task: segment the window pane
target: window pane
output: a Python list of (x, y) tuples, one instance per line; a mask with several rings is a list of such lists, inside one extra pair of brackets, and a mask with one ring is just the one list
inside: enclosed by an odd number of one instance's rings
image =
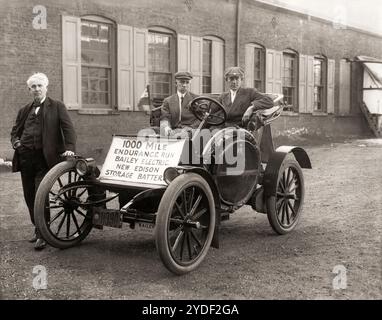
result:
[(90, 99), (89, 103), (92, 104), (98, 104), (98, 100), (97, 93), (93, 92), (91, 93), (90, 94)]
[(326, 67), (325, 60), (321, 58), (315, 58), (314, 61), (314, 92), (313, 96), (314, 102), (314, 110), (319, 111), (325, 111), (324, 85), (325, 86), (326, 85), (325, 76), (324, 72)]
[(99, 100), (100, 104), (107, 105), (108, 103), (108, 94), (106, 93), (100, 93), (99, 96)]
[(151, 94), (156, 98), (160, 98), (162, 99), (169, 96), (171, 94), (170, 90), (171, 86), (171, 74), (165, 74), (150, 72), (149, 74), (149, 78), (152, 90), (151, 89)]
[(101, 68), (83, 67), (82, 70), (82, 101), (84, 105), (94, 105), (90, 107), (105, 107), (109, 106), (111, 102), (109, 98), (110, 94), (110, 82), (109, 78), (111, 71), (110, 69)]
[(108, 24), (94, 21), (82, 20), (81, 23), (81, 47), (82, 69), (82, 101), (85, 107), (105, 107), (109, 108), (111, 103), (110, 99), (111, 93), (111, 88), (110, 84), (112, 63), (111, 36), (112, 26)]
[(315, 59), (314, 62), (314, 81), (315, 85), (321, 85), (322, 78), (321, 80), (322, 73), (322, 64), (320, 60)]
[(99, 87), (101, 91), (103, 91), (107, 92), (108, 90), (108, 85), (107, 80), (100, 80), (99, 83)]
[(88, 104), (89, 102), (88, 96), (88, 92), (85, 91), (85, 93), (83, 90), (82, 95), (82, 101), (84, 104)]
[(173, 68), (172, 63), (172, 35), (158, 32), (149, 32), (148, 40), (149, 64), (149, 79), (151, 87), (151, 93), (152, 97), (162, 99), (170, 95), (171, 95), (172, 73)]
[(211, 77), (207, 76), (203, 76), (202, 81), (203, 81), (202, 86), (202, 92), (205, 93), (211, 93)]
[(82, 90), (84, 91), (88, 90), (88, 82), (87, 78), (82, 77)]
[(263, 90), (262, 87), (262, 82), (258, 80), (255, 80), (254, 82), (254, 86), (257, 90), (261, 91)]
[(264, 74), (264, 59), (263, 54), (264, 56), (264, 50), (260, 48), (255, 47), (254, 58), (254, 87), (260, 91), (264, 91), (263, 86), (264, 78), (263, 80)]
[(170, 72), (171, 68), (171, 58), (170, 35), (156, 33), (149, 33), (149, 70), (152, 72)]
[(297, 55), (290, 53), (283, 53), (283, 86), (284, 104), (286, 105), (283, 110), (290, 111), (297, 111), (296, 98), (296, 94), (297, 80), (295, 76), (297, 72), (296, 68), (297, 64)]
[(89, 22), (84, 20), (81, 24), (81, 40), (82, 62), (84, 63), (97, 64), (110, 65), (110, 41), (111, 39), (110, 34), (111, 30), (111, 26), (102, 23), (94, 22)]
[(202, 71), (203, 75), (202, 80), (202, 93), (210, 93), (211, 91), (211, 85), (212, 63), (212, 40), (204, 39), (203, 40), (203, 67)]
[(206, 76), (211, 76), (212, 68), (212, 61), (211, 63), (212, 55), (212, 40), (205, 40), (204, 38), (203, 43), (203, 75)]

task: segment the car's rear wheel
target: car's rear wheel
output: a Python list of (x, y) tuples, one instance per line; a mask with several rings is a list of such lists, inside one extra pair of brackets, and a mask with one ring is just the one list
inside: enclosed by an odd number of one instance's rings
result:
[(301, 168), (297, 161), (293, 159), (285, 159), (282, 163), (279, 170), (277, 181), (277, 186), (274, 194), (273, 194), (266, 199), (267, 215), (271, 226), (276, 233), (281, 234), (285, 234), (293, 230), (296, 226), (300, 218), (304, 199), (304, 180)]
[(207, 182), (200, 175), (193, 173), (187, 173), (178, 177), (172, 181), (164, 193), (159, 206), (156, 222), (155, 232), (156, 244), (159, 255), (166, 268), (177, 275), (181, 275), (192, 271), (200, 265), (207, 253), (212, 240), (215, 227), (215, 206), (212, 192)]

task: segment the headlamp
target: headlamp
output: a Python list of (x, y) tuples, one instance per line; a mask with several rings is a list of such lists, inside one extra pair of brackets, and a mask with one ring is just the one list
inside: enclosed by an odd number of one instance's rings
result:
[(180, 175), (180, 172), (176, 169), (178, 168), (170, 167), (168, 168), (166, 168), (163, 174), (163, 178), (166, 183), (169, 184), (178, 176)]
[(77, 160), (75, 167), (76, 168), (76, 172), (81, 176), (89, 175), (92, 171), (92, 170), (95, 166), (95, 160), (92, 158), (88, 158), (86, 159), (81, 159)]

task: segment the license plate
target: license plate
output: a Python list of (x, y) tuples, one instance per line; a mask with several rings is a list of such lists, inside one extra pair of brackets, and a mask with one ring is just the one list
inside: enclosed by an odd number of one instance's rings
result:
[(154, 234), (155, 229), (155, 225), (151, 223), (145, 222), (136, 222), (135, 225), (135, 230), (145, 233), (150, 234)]
[(98, 208), (94, 208), (93, 220), (93, 224), (95, 225), (99, 225), (117, 228), (121, 228), (122, 227), (122, 223), (121, 214), (119, 211), (115, 210), (111, 210)]

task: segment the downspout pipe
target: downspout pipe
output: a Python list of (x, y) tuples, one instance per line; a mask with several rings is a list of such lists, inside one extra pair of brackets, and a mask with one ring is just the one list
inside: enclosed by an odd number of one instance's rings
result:
[(241, 18), (240, 20), (241, 12), (241, 0), (237, 0), (236, 23), (236, 66), (240, 66), (239, 65), (240, 56), (239, 58), (240, 53), (240, 49), (239, 51), (240, 45), (240, 28)]

